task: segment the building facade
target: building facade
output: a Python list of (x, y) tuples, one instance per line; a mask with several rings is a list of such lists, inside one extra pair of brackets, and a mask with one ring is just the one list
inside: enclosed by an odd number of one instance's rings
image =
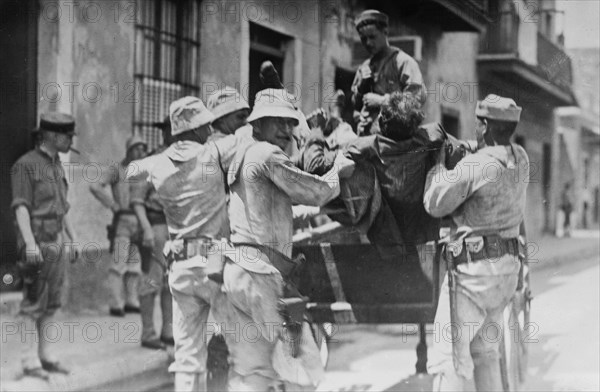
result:
[[(477, 1), (468, 1), (461, 7), (448, 0), (405, 1), (400, 3), (347, 0), (323, 1), (283, 1), (279, 2), (186, 0), (100, 1), (11, 0), (2, 3), (2, 15), (8, 19), (11, 33), (2, 37), (7, 52), (1, 63), (8, 71), (3, 77), (3, 122), (7, 130), (3, 135), (2, 151), (3, 167), (8, 167), (31, 146), (30, 131), (35, 127), (39, 113), (49, 110), (59, 110), (75, 115), (77, 132), (74, 145), (82, 154), (64, 156), (70, 188), (71, 218), (83, 241), (92, 250), (108, 248), (105, 229), (112, 216), (89, 193), (89, 184), (99, 180), (102, 173), (125, 157), (125, 139), (139, 131), (152, 147), (160, 143), (160, 131), (151, 125), (167, 115), (169, 103), (180, 96), (191, 94), (204, 98), (224, 85), (235, 86), (252, 103), (254, 94), (259, 88), (258, 69), (263, 60), (271, 60), (280, 73), (285, 86), (305, 113), (328, 103), (337, 89), (349, 91), (356, 67), (365, 57), (353, 23), (354, 16), (366, 8), (377, 8), (390, 15), (390, 41), (413, 55), (420, 63), (429, 92), (426, 109), (428, 121), (441, 121), (457, 136), (472, 137), (473, 107), (478, 96), (475, 86), (477, 78), (476, 62), (478, 37), (486, 22), (482, 7)], [(14, 239), (9, 187), (2, 187), (2, 239), (9, 247)], [(9, 170), (3, 170), (3, 183), (8, 184)]]
[(561, 162), (560, 146), (554, 112), (559, 107), (576, 105), (576, 100), (572, 91), (572, 69), (571, 60), (562, 46), (563, 36), (557, 32), (557, 17), (556, 2), (552, 0), (537, 1), (487, 0), (487, 4), (490, 21), (486, 33), (481, 36), (478, 60), (479, 91), (482, 97), (491, 93), (511, 97), (524, 109), (514, 140), (525, 148), (530, 158), (529, 179), (526, 214), (526, 225), (529, 236), (534, 239), (546, 232), (553, 232), (555, 218), (561, 187), (560, 177), (567, 168)]

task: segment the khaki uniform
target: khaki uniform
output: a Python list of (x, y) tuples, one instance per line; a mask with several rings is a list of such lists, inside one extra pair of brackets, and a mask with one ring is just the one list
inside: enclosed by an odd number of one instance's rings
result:
[[(23, 327), (29, 329), (31, 325), (39, 330), (43, 330), (44, 324), (49, 322), (50, 318), (61, 306), (62, 302), (66, 263), (66, 255), (63, 228), (63, 219), (69, 209), (67, 198), (67, 184), (64, 170), (58, 157), (53, 159), (39, 147), (22, 156), (12, 167), (11, 178), (13, 196), (12, 207), (27, 206), (31, 220), (31, 226), (35, 240), (41, 250), (44, 261), (38, 268), (28, 267), (24, 279), (23, 300), (20, 305), (19, 316), (23, 318)], [(41, 367), (40, 359), (50, 361), (49, 353), (44, 351), (37, 338), (28, 334), (23, 357), (23, 369), (35, 369)], [(25, 260), (23, 239), (18, 230), (18, 245)]]
[[(360, 118), (357, 127), (357, 134), (361, 136), (380, 133), (378, 123), (376, 119), (379, 113), (379, 109), (369, 109), (363, 104), (362, 97), (369, 92), (381, 95), (389, 94), (395, 91), (408, 91), (418, 96), (424, 104), (426, 94), (426, 90), (418, 63), (410, 56), (396, 47), (389, 47), (387, 52), (365, 60), (357, 71), (351, 88), (352, 92), (352, 99), (356, 110), (360, 111)], [(372, 80), (365, 83), (364, 71), (366, 67), (371, 68)]]
[[(449, 276), (444, 279), (434, 323), (442, 331), (447, 330), (447, 336), (457, 338), (441, 338), (435, 341), (429, 358), (428, 369), (431, 373), (438, 373), (437, 381), (439, 390), (464, 390), (465, 381), (474, 378), (479, 391), (502, 390), (498, 358), (500, 337), (504, 334), (502, 312), (516, 291), (520, 265), (516, 243), (525, 208), (525, 196), (529, 173), (527, 153), (520, 146), (512, 144), (507, 146), (486, 147), (460, 161), (453, 170), (448, 170), (441, 164), (437, 164), (428, 174), (425, 190), (424, 203), (426, 210), (433, 215), (439, 217), (450, 214), (457, 227), (466, 227), (473, 231), (463, 245), (469, 261), (458, 265), (454, 270), (449, 272), (454, 280), (456, 291), (449, 287)], [(450, 306), (450, 297), (454, 295), (454, 310)], [(492, 246), (494, 241), (504, 245)]]

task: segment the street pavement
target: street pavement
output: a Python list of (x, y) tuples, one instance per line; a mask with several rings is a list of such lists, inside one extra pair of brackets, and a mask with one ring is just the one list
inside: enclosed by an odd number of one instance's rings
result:
[[(600, 276), (599, 257), (595, 256), (577, 261), (565, 259), (563, 263), (544, 269), (537, 270), (531, 275), (533, 295), (531, 320), (533, 327), (529, 329), (529, 367), (527, 381), (521, 388), (525, 391), (600, 391), (600, 333), (599, 324)], [(418, 341), (416, 333), (408, 336), (405, 332), (414, 330), (413, 326), (387, 325), (341, 327), (337, 334), (336, 342), (331, 344), (330, 361), (326, 378), (319, 391), (422, 391), (431, 390), (431, 376), (414, 376), (415, 353), (414, 348)], [(430, 347), (435, 334), (430, 328), (427, 339)]]
[[(560, 239), (546, 238), (536, 242), (538, 250), (531, 274), (533, 295), (531, 321), (535, 327), (531, 330), (529, 376), (523, 390), (532, 391), (600, 391), (599, 370), (600, 366), (599, 293), (600, 281), (598, 231), (585, 233), (575, 233), (575, 238)], [(107, 317), (104, 312), (66, 313), (57, 320), (62, 336), (56, 338), (54, 329), (49, 332), (56, 341), (59, 356), (74, 370), (70, 377), (57, 376), (48, 384), (20, 375), (20, 357), (22, 334), (14, 330), (17, 293), (1, 296), (0, 310), (2, 325), (0, 391), (124, 390), (133, 391), (149, 390), (160, 391), (172, 390), (171, 379), (165, 372), (173, 352), (154, 351), (141, 348), (139, 344), (139, 315), (128, 315), (124, 320)], [(416, 347), (418, 340), (416, 325), (341, 325), (334, 328), (326, 377), (318, 391), (431, 391), (433, 378), (427, 375), (415, 375)], [(427, 340), (430, 347), (437, 334), (430, 325)], [(76, 308), (85, 308), (90, 300), (86, 302), (74, 304)], [(104, 303), (100, 295), (95, 293), (96, 303)]]

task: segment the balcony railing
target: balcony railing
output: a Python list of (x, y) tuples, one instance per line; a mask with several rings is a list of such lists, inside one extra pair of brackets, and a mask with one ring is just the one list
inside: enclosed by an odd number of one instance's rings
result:
[(572, 63), (570, 58), (564, 50), (538, 31), (537, 40), (537, 59), (539, 67), (545, 75), (546, 79), (560, 86), (567, 87), (572, 84)]
[(537, 45), (536, 53), (537, 61), (537, 66), (529, 65), (542, 77), (546, 80), (560, 87), (567, 88), (571, 86), (572, 82), (572, 67), (571, 60), (562, 47), (552, 41), (541, 33), (537, 32), (537, 42), (525, 43), (519, 41), (519, 35), (520, 23), (519, 16), (514, 9), (506, 11), (500, 12), (495, 16), (492, 16), (493, 22), (489, 24), (485, 33), (481, 35), (480, 42), (480, 53), (487, 55), (513, 55), (517, 59), (523, 59), (520, 44)]

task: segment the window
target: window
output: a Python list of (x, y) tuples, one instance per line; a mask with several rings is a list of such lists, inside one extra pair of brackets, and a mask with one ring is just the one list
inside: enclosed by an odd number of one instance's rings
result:
[(199, 60), (200, 38), (199, 0), (144, 0), (139, 2), (136, 29), (136, 42), (135, 75), (136, 97), (134, 116), (134, 130), (142, 135), (151, 149), (162, 143), (160, 129), (153, 127), (152, 123), (160, 121), (167, 115), (169, 106), (172, 101), (186, 95), (199, 95), (200, 83), (198, 64)]

